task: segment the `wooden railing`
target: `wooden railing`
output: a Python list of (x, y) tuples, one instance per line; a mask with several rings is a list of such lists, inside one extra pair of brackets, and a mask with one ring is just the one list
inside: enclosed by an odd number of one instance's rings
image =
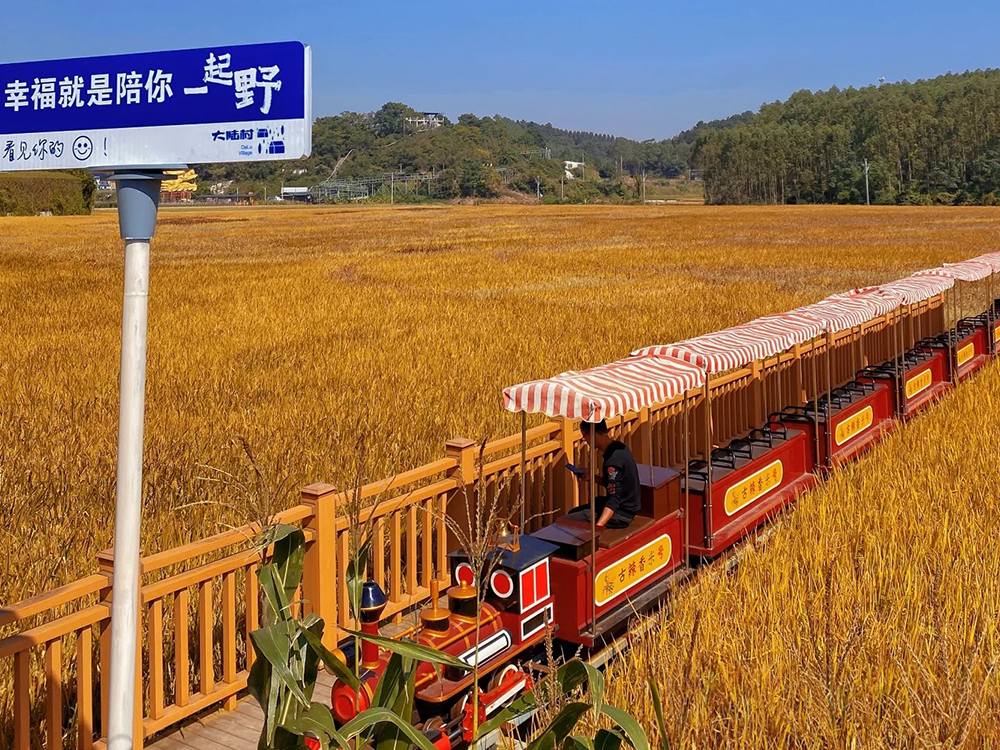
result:
[[(328, 484), (313, 484), (301, 490), (301, 502), (275, 519), (304, 528), (307, 544), (300, 607), (323, 617), (328, 625), (323, 639), (332, 646), (352, 624), (347, 603), (346, 574), (351, 555), (351, 527), (371, 521), (373, 575), (388, 595), (387, 617), (396, 618), (427, 600), (433, 579), (448, 585), (447, 553), (453, 542), (444, 517), (458, 518), (481, 473), (487, 498), (499, 493), (502, 506), (510, 508), (521, 496), (521, 433), (485, 444), (484, 448), (464, 439), (448, 441), (443, 459), (361, 488), (362, 509), (353, 518), (346, 510), (352, 498)], [(233, 708), (246, 683), (253, 658), (248, 635), (260, 622), (256, 572), (261, 561), (251, 542), (261, 530), (252, 524), (143, 558), (136, 705), (138, 742), (212, 707)], [(106, 724), (108, 658), (110, 651), (110, 605), (113, 554), (101, 553), (98, 573), (0, 610), (0, 657), (0, 695), (13, 694), (13, 716), (0, 721), (0, 748), (73, 747), (83, 750), (103, 747), (102, 731)], [(760, 423), (770, 408), (803, 401), (820, 390), (809, 371), (830, 346), (838, 381), (850, 376), (859, 362), (882, 361), (892, 354), (899, 316), (888, 316), (827, 340), (820, 338), (764, 362), (713, 378), (710, 383), (715, 438), (719, 442)], [(577, 422), (560, 420), (532, 426), (526, 431), (523, 490), (528, 529), (536, 529), (578, 502), (577, 484), (564, 469), (566, 461), (588, 462)], [(611, 421), (614, 434), (628, 443), (640, 461), (680, 465), (686, 419), (692, 456), (703, 450), (704, 396), (699, 393)], [(908, 340), (941, 328), (941, 297), (910, 311)]]

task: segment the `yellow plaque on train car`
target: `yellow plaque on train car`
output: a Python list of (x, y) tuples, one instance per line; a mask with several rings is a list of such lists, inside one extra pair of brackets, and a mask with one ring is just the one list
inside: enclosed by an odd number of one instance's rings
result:
[(912, 398), (926, 389), (931, 385), (933, 377), (931, 369), (927, 369), (906, 381), (905, 391), (907, 399)]
[(958, 349), (956, 356), (957, 366), (961, 366), (973, 358), (975, 351), (974, 343), (970, 343)]
[(869, 405), (864, 409), (849, 417), (840, 422), (837, 426), (835, 432), (836, 445), (840, 446), (865, 431), (873, 425), (873, 408)]
[(595, 580), (596, 604), (602, 606), (617, 597), (637, 587), (644, 581), (669, 565), (672, 553), (672, 544), (669, 535), (662, 535), (611, 565), (600, 570)]
[(727, 515), (733, 515), (744, 507), (755, 502), (779, 486), (783, 478), (783, 465), (781, 460), (777, 460), (731, 487), (726, 491), (725, 500), (725, 508)]
[(996, 343), (1000, 342), (1000, 325), (999, 325), (995, 327), (994, 332), (994, 343)]

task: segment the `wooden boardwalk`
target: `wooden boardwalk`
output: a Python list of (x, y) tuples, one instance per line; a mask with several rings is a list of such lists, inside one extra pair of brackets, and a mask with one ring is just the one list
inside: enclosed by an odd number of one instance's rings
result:
[[(157, 750), (251, 750), (256, 747), (263, 725), (263, 712), (252, 697), (245, 697), (239, 701), (237, 708), (231, 711), (220, 710), (193, 721), (150, 743), (145, 747)], [(323, 669), (318, 676), (313, 698), (318, 702), (328, 706), (335, 677)]]

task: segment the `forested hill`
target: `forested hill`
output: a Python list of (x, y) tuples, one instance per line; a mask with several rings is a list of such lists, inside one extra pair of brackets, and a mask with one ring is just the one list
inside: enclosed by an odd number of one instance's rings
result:
[(626, 197), (640, 174), (670, 178), (687, 171), (697, 137), (707, 129), (731, 127), (751, 117), (749, 113), (715, 123), (700, 123), (694, 128), (667, 140), (639, 142), (605, 134), (570, 130), (497, 116), (487, 117), (465, 114), (434, 129), (418, 130), (407, 120), (419, 114), (403, 103), (388, 103), (373, 113), (347, 112), (315, 120), (312, 157), (302, 162), (206, 165), (198, 168), (200, 189), (207, 190), (214, 183), (230, 179), (242, 189), (260, 190), (267, 186), (273, 195), (281, 184), (313, 185), (335, 174), (338, 179), (361, 178), (388, 172), (435, 174), (435, 197), (490, 196), (507, 190), (535, 194), (537, 177), (543, 194), (559, 195), (564, 160), (587, 163), (585, 169), (575, 169), (575, 176), (587, 178), (565, 183), (566, 200)]
[(694, 163), (704, 174), (707, 201), (715, 203), (863, 203), (865, 199), (864, 159), (868, 159), (871, 203), (1000, 203), (1000, 70), (990, 69), (917, 81), (866, 87), (795, 93), (787, 101), (764, 105), (759, 112), (733, 128), (703, 131), (695, 146)]

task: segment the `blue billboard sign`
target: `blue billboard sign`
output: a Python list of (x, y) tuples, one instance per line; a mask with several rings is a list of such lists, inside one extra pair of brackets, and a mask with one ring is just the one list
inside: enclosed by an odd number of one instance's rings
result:
[(9, 64), (0, 65), (0, 171), (77, 168), (100, 169), (305, 158), (311, 151), (311, 48), (295, 41), (252, 45), (224, 45), (210, 48)]

